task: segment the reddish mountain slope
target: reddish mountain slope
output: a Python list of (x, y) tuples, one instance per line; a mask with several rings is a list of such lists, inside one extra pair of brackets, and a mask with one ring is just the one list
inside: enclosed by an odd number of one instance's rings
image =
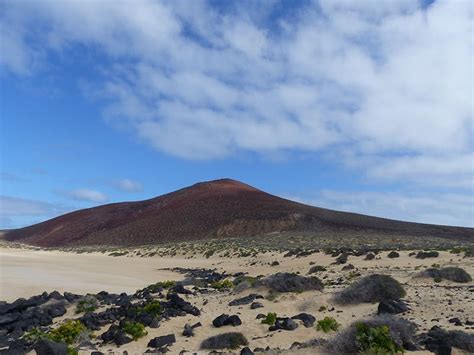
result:
[(202, 183), (145, 201), (117, 203), (77, 211), (31, 226), (6, 232), (5, 239), (46, 247), (89, 245), (141, 245), (172, 241), (181, 242), (213, 237), (241, 237), (256, 236), (263, 237), (270, 232), (295, 231), (317, 233), (323, 231), (337, 232), (355, 230), (368, 230), (387, 235), (398, 234), (450, 237), (473, 240), (474, 236), (474, 229), (431, 225), (403, 222), (350, 213), (340, 212), (308, 206), (271, 195), (240, 182), (228, 179)]

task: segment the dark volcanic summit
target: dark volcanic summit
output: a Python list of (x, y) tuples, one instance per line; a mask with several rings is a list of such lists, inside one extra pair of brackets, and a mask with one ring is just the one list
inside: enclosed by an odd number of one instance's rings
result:
[(181, 242), (220, 237), (255, 237), (263, 238), (270, 233), (279, 232), (314, 234), (323, 233), (347, 233), (353, 231), (375, 233), (381, 235), (400, 235), (444, 237), (470, 240), (474, 239), (474, 229), (403, 222), (313, 207), (274, 196), (240, 182), (229, 179), (222, 179), (198, 184), (148, 200), (133, 202), (115, 203), (77, 211), (31, 226), (6, 232), (4, 239), (45, 247), (100, 245), (118, 245), (125, 246), (155, 244), (163, 242)]

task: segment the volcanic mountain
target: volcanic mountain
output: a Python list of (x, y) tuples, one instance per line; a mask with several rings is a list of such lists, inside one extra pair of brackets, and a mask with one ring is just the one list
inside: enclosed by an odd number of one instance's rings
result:
[(6, 232), (4, 236), (6, 240), (47, 247), (102, 245), (112, 245), (125, 246), (158, 244), (164, 242), (175, 242), (194, 241), (209, 238), (242, 237), (256, 237), (263, 238), (271, 233), (340, 233), (354, 230), (374, 232), (383, 235), (402, 235), (459, 238), (472, 241), (474, 237), (474, 229), (470, 228), (441, 226), (404, 222), (313, 207), (274, 196), (240, 182), (229, 179), (222, 179), (208, 182), (198, 183), (189, 187), (144, 201), (115, 203), (72, 212), (35, 225)]

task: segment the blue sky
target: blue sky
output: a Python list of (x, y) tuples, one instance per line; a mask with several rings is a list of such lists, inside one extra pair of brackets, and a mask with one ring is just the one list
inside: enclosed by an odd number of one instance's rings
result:
[(0, 0), (0, 111), (1, 123), (0, 228), (12, 228), (35, 223), (72, 210), (110, 202), (150, 198), (201, 181), (230, 176), (272, 193), (318, 206), (399, 219), (430, 223), (474, 226), (473, 71), (473, 14), (468, 1), (284, 1), (115, 1), (24, 1)]

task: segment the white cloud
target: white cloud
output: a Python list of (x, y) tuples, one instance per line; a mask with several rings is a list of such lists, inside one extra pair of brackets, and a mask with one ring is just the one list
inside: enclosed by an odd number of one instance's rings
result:
[(474, 206), (472, 203), (472, 196), (449, 193), (433, 193), (429, 194), (415, 193), (395, 193), (360, 191), (343, 192), (330, 190), (323, 190), (314, 199), (292, 198), (296, 200), (308, 204), (326, 208), (407, 221), (435, 224), (444, 225), (453, 225), (474, 227)]
[(99, 191), (94, 190), (90, 189), (83, 188), (79, 189), (62, 192), (61, 194), (65, 196), (74, 200), (81, 201), (95, 202), (97, 203), (106, 202), (108, 199), (107, 195)]
[(473, 195), (474, 155), (473, 92), (472, 88), (474, 41), (472, 36), (473, 14), (469, 1), (437, 0), (425, 9), (416, 1), (346, 1), (322, 0), (269, 25), (273, 2), (264, 5), (232, 6), (233, 10), (221, 13), (202, 1), (136, 1), (132, 7), (128, 1), (62, 2), (52, 1), (6, 2), (0, 20), (2, 37), (9, 39), (3, 43), (2, 64), (19, 75), (34, 65), (46, 50), (61, 51), (76, 44), (99, 50), (111, 60), (103, 69), (103, 85), (94, 89), (107, 102), (106, 115), (112, 124), (123, 127), (147, 144), (160, 151), (186, 159), (208, 159), (225, 157), (241, 151), (256, 152), (265, 156), (286, 152), (299, 152), (329, 155), (341, 164), (364, 171), (369, 179), (462, 189)]
[(118, 189), (122, 191), (129, 192), (139, 192), (143, 190), (143, 187), (141, 183), (128, 179), (124, 179), (113, 182), (113, 186)]

